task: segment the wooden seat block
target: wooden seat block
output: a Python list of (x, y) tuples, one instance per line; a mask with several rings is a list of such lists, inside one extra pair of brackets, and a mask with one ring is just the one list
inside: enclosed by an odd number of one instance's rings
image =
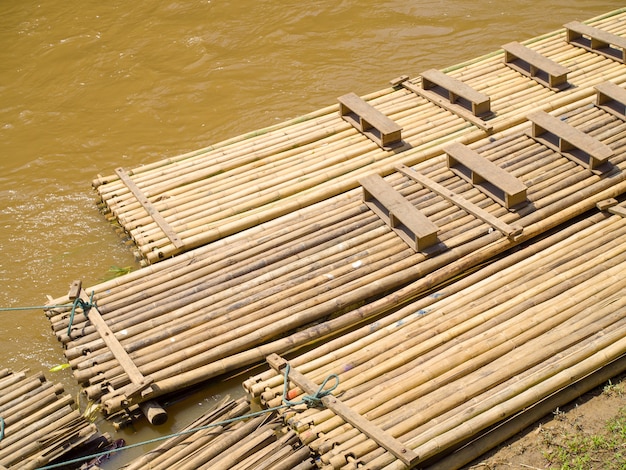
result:
[(362, 99), (354, 93), (349, 93), (338, 98), (340, 105), (340, 113), (341, 117), (351, 124), (361, 132), (380, 146), (384, 148), (392, 145), (401, 141), (401, 132), (402, 128), (392, 120)]
[(420, 211), (390, 185), (378, 174), (371, 174), (360, 179), (359, 182), (363, 188), (364, 202), (412, 248), (416, 251), (422, 251), (436, 243), (438, 227), (433, 223)]
[(614, 115), (622, 119), (626, 119), (626, 89), (623, 88), (611, 82), (604, 82), (595, 86), (596, 92), (596, 106), (597, 106)]
[(605, 56), (612, 59), (626, 64), (626, 38), (602, 30), (579, 22), (574, 21), (563, 25), (566, 29), (566, 39), (568, 43)]
[(562, 90), (570, 86), (567, 80), (568, 69), (555, 62), (531, 49), (517, 42), (512, 42), (501, 46), (505, 52), (505, 63), (513, 69), (535, 80), (540, 84), (556, 91)]
[(543, 111), (538, 111), (526, 116), (532, 124), (530, 136), (547, 146), (556, 150), (565, 156), (589, 169), (593, 170), (607, 161), (613, 154), (612, 149), (598, 140), (561, 120)]
[(443, 148), (447, 155), (448, 167), (459, 176), (472, 184), (482, 191), (508, 208), (516, 206), (526, 201), (527, 188), (520, 180), (483, 157), (465, 145), (458, 143), (454, 143)]
[(451, 103), (457, 102), (459, 98), (462, 98), (470, 103), (472, 113), (476, 116), (486, 114), (490, 112), (490, 100), (489, 96), (477, 91), (466, 84), (436, 69), (430, 69), (420, 74), (422, 79), (422, 86), (424, 90), (429, 90), (436, 87), (440, 87), (448, 92), (448, 98)]

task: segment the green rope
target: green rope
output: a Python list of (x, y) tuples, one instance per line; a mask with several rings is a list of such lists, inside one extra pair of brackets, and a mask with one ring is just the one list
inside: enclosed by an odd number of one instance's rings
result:
[(38, 306), (16, 307), (0, 307), (0, 311), (15, 311), (36, 310), (47, 310), (59, 308), (64, 308), (71, 307), (73, 304), (62, 304), (60, 305), (52, 305)]
[(0, 442), (4, 437), (5, 427), (5, 423), (3, 418), (1, 416), (0, 419)]
[(97, 310), (97, 306), (93, 300), (94, 294), (92, 290), (89, 302), (85, 302), (82, 298), (78, 297), (75, 299), (72, 305), (72, 309), (70, 314), (68, 327), (67, 332), (68, 337), (71, 337), (71, 331), (73, 323), (76, 308), (79, 307), (82, 309), (85, 318), (88, 318), (88, 314), (89, 310), (93, 307)]
[[(297, 401), (291, 401), (287, 398), (288, 388), (288, 376), (290, 368), (289, 362), (285, 366), (284, 381), (283, 395), (282, 399), (283, 403), (288, 406), (294, 406), (302, 404), (306, 404), (309, 407), (318, 407), (322, 402), (322, 398), (331, 394), (339, 385), (339, 378), (336, 374), (332, 374), (326, 377), (314, 395), (304, 395), (302, 399)], [(336, 383), (329, 390), (324, 390), (324, 388), (330, 379), (335, 379)]]
[[(330, 395), (339, 385), (339, 378), (336, 374), (332, 374), (327, 377), (314, 395), (305, 395), (300, 401), (291, 401), (287, 399), (288, 377), (290, 367), (288, 363), (285, 368), (284, 377), (283, 404), (281, 405), (254, 412), (238, 417), (228, 419), (218, 422), (154, 438), (149, 440), (112, 449), (55, 464), (40, 467), (36, 470), (50, 470), (68, 465), (82, 462), (124, 450), (155, 443), (172, 438), (204, 430), (257, 416), (301, 404), (307, 404), (308, 407), (320, 405), (322, 397)], [(336, 384), (327, 390), (323, 390), (326, 384), (331, 379), (336, 379)]]

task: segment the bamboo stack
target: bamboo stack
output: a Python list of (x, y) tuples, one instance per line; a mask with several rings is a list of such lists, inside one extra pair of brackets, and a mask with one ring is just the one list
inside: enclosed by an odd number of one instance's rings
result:
[(245, 417), (251, 412), (250, 405), (245, 399), (234, 400), (226, 399), (186, 427), (174, 437), (123, 467), (124, 470), (165, 470), (173, 468), (184, 470), (211, 469), (238, 470), (303, 470), (315, 468), (309, 448), (300, 444), (295, 433), (290, 430), (283, 431), (275, 416), (261, 414), (255, 417)]
[(0, 415), (4, 423), (4, 434), (0, 441), (0, 468), (35, 469), (60, 459), (77, 449), (91, 447), (108, 440), (108, 437), (101, 435), (95, 426), (82, 416), (71, 396), (65, 394), (62, 386), (46, 380), (42, 373), (31, 376), (24, 371), (13, 372), (3, 368), (0, 372)]
[[(383, 150), (342, 120), (335, 105), (255, 133), (226, 141), (205, 149), (134, 169), (129, 174), (133, 182), (180, 240), (181, 246), (175, 245), (117, 175), (98, 178), (93, 182), (103, 206), (137, 245), (138, 257), (146, 263), (153, 263), (313, 204), (356, 187), (358, 178), (370, 172), (389, 174), (397, 163), (412, 165), (438, 154), (443, 144), (451, 141), (474, 142), (487, 134), (463, 119), (400, 87), (383, 89), (364, 98), (402, 127), (404, 146), (393, 151)], [(522, 122), (526, 114), (535, 109), (552, 110), (583, 99), (591, 99), (594, 85), (607, 80), (623, 83), (626, 65), (568, 44), (562, 30), (525, 42), (526, 45), (569, 69), (568, 81), (574, 86), (557, 94), (504, 65), (502, 50), (476, 60), (449, 68), (447, 73), (490, 97), (494, 115), (489, 121), (496, 133)], [(624, 23), (625, 8), (588, 21), (591, 25), (617, 35), (626, 35)], [(410, 80), (420, 87), (420, 78)]]
[[(330, 373), (339, 375), (339, 387), (332, 392), (342, 402), (417, 453), (420, 467), (457, 469), (479, 455), (470, 452), (447, 455), (503, 421), (570, 386), (590, 377), (606, 365), (618, 361), (620, 369), (611, 368), (611, 374), (619, 374), (626, 366), (626, 284), (622, 276), (626, 266), (626, 218), (617, 215), (597, 214), (568, 228), (569, 235), (556, 242), (540, 240), (536, 250), (532, 246), (497, 262), (463, 280), (459, 290), (454, 284), (437, 295), (419, 299), (402, 307), (384, 327), (368, 324), (344, 336), (292, 359), (291, 365), (319, 385)], [(407, 467), (390, 453), (327, 409), (308, 409), (297, 413), (290, 409), (284, 417), (307, 445), (319, 454), (325, 469), (401, 469)], [(281, 402), (284, 376), (268, 371), (245, 382), (246, 388), (269, 406)], [(493, 447), (523, 427), (499, 436), (497, 430), (490, 443)], [(302, 392), (292, 386), (287, 397), (295, 401)], [(596, 380), (585, 384), (589, 389), (600, 383)]]
[[(415, 169), (508, 223), (524, 227), (520, 238), (511, 239), (397, 172), (386, 179), (441, 228), (439, 253), (415, 253), (363, 204), (361, 190), (353, 190), (185, 254), (87, 289), (92, 293), (108, 326), (144, 376), (154, 380), (153, 392), (147, 396), (133, 394), (128, 376), (88, 320), (78, 313), (68, 337), (68, 308), (48, 311), (53, 330), (65, 346), (65, 353), (80, 384), (91, 399), (101, 401), (108, 415), (135, 403), (170, 393), (233, 370), (259, 362), (271, 352), (283, 353), (352, 327), (370, 317), (385, 314), (441, 282), (445, 282), (523, 242), (529, 240), (594, 208), (597, 202), (626, 192), (626, 123), (601, 109), (584, 104), (557, 115), (572, 125), (596, 137), (614, 150), (611, 169), (600, 175), (585, 169), (527, 136), (527, 123), (474, 143), (473, 149), (522, 180), (528, 187), (529, 204), (516, 211), (508, 211), (446, 168), (444, 154), (417, 165)], [(56, 305), (70, 301), (66, 296), (50, 301)]]

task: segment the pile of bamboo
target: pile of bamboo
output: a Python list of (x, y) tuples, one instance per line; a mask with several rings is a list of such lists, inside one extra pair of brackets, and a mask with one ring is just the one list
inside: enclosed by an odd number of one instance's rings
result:
[(167, 470), (174, 468), (181, 470), (209, 469), (214, 470), (301, 470), (316, 468), (308, 447), (301, 445), (295, 432), (288, 430), (282, 431), (282, 424), (276, 422), (276, 417), (269, 414), (247, 418), (243, 416), (251, 413), (250, 405), (245, 399), (233, 400), (225, 399), (211, 410), (180, 431), (177, 436), (170, 439), (122, 468), (126, 470)]
[[(340, 401), (418, 454), (420, 467), (456, 469), (478, 456), (469, 450), (486, 451), (485, 446), (461, 447), (485, 431), (583, 379), (587, 379), (608, 364), (620, 361), (611, 373), (621, 373), (626, 367), (626, 281), (623, 276), (626, 269), (626, 218), (622, 216), (598, 213), (502, 259), (460, 281), (406, 305), (381, 322), (369, 324), (290, 360), (291, 366), (319, 385), (330, 373), (339, 375), (339, 387), (332, 392)], [(326, 469), (405, 469), (405, 464), (328, 409), (309, 409), (296, 413), (290, 410), (284, 416), (303, 441), (319, 454)], [(244, 386), (271, 407), (281, 402), (284, 377), (271, 370), (247, 381)], [(522, 428), (494, 431), (489, 445), (494, 446)], [(287, 397), (295, 401), (302, 392), (292, 386)], [(606, 377), (584, 384), (589, 389), (612, 376)], [(554, 408), (565, 402), (550, 402)]]
[[(392, 151), (382, 149), (342, 120), (335, 105), (268, 129), (222, 142), (212, 147), (140, 167), (127, 173), (142, 195), (139, 200), (117, 174), (99, 178), (93, 182), (104, 207), (138, 246), (138, 256), (147, 263), (152, 263), (313, 204), (356, 187), (358, 178), (370, 172), (389, 174), (397, 163), (413, 165), (439, 153), (443, 144), (452, 141), (473, 142), (485, 136), (485, 132), (456, 115), (401, 87), (383, 89), (364, 98), (402, 127), (404, 145)], [(513, 70), (504, 63), (502, 50), (470, 62), (447, 69), (447, 73), (490, 97), (494, 116), (488, 121), (496, 132), (520, 123), (530, 111), (538, 109), (549, 111), (592, 96), (594, 85), (607, 80), (622, 83), (626, 74), (626, 65), (566, 43), (564, 31), (560, 30), (526, 42), (527, 46), (569, 69), (568, 81), (573, 85), (566, 90), (556, 93)], [(626, 35), (625, 8), (588, 21), (591, 25), (617, 35)], [(144, 199), (152, 205), (148, 209), (139, 202)], [(155, 221), (157, 214), (167, 227)], [(411, 83), (421, 86), (417, 77)]]
[(63, 393), (63, 387), (46, 380), (42, 374), (30, 376), (24, 371), (15, 373), (3, 368), (0, 372), (0, 415), (3, 431), (0, 435), (0, 468), (33, 469), (44, 466), (67, 455), (78, 448), (91, 447), (109, 439), (99, 433), (95, 425), (87, 421), (76, 408), (72, 397)]
[[(74, 375), (91, 399), (100, 400), (109, 415), (131, 404), (169, 393), (262, 360), (270, 353), (288, 351), (350, 328), (369, 317), (384, 314), (437, 284), (446, 281), (524, 241), (530, 239), (595, 207), (597, 202), (626, 192), (626, 123), (603, 110), (584, 104), (558, 114), (560, 118), (601, 141), (615, 151), (608, 170), (600, 174), (588, 170), (527, 136), (527, 123), (473, 144), (474, 149), (527, 184), (529, 204), (516, 211), (509, 211), (447, 169), (444, 154), (417, 165), (415, 169), (504, 221), (524, 228), (521, 237), (512, 240), (466, 212), (397, 172), (386, 180), (440, 227), (438, 253), (414, 252), (362, 202), (361, 190), (354, 190), (119, 278), (88, 288), (111, 330), (143, 375), (154, 381), (150, 396), (138, 395), (129, 378), (88, 319), (78, 312), (68, 337), (69, 308), (47, 311), (57, 337), (62, 341)], [(57, 305), (70, 301), (67, 296), (50, 301)]]

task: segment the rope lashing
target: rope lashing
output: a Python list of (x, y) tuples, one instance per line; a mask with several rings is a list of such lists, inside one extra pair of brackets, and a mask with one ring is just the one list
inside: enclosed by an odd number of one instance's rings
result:
[(72, 309), (70, 314), (68, 327), (67, 332), (68, 337), (71, 337), (71, 331), (73, 323), (75, 312), (77, 307), (81, 308), (86, 319), (88, 318), (88, 314), (89, 310), (93, 307), (97, 309), (97, 306), (93, 300), (94, 295), (94, 291), (91, 292), (89, 303), (85, 301), (81, 298), (77, 296), (72, 305)]
[(1, 416), (0, 419), (0, 441), (4, 438), (5, 430), (5, 423), (3, 418)]
[[(311, 395), (304, 395), (299, 401), (292, 401), (287, 398), (288, 390), (288, 377), (290, 369), (289, 363), (287, 363), (285, 367), (284, 378), (284, 384), (282, 400), (285, 405), (290, 406), (294, 406), (302, 404), (306, 404), (308, 408), (315, 407), (319, 407), (322, 403), (322, 398), (331, 394), (339, 386), (339, 378), (337, 374), (331, 374), (325, 378), (315, 394)], [(335, 384), (327, 390), (323, 390), (330, 379), (335, 379)]]

